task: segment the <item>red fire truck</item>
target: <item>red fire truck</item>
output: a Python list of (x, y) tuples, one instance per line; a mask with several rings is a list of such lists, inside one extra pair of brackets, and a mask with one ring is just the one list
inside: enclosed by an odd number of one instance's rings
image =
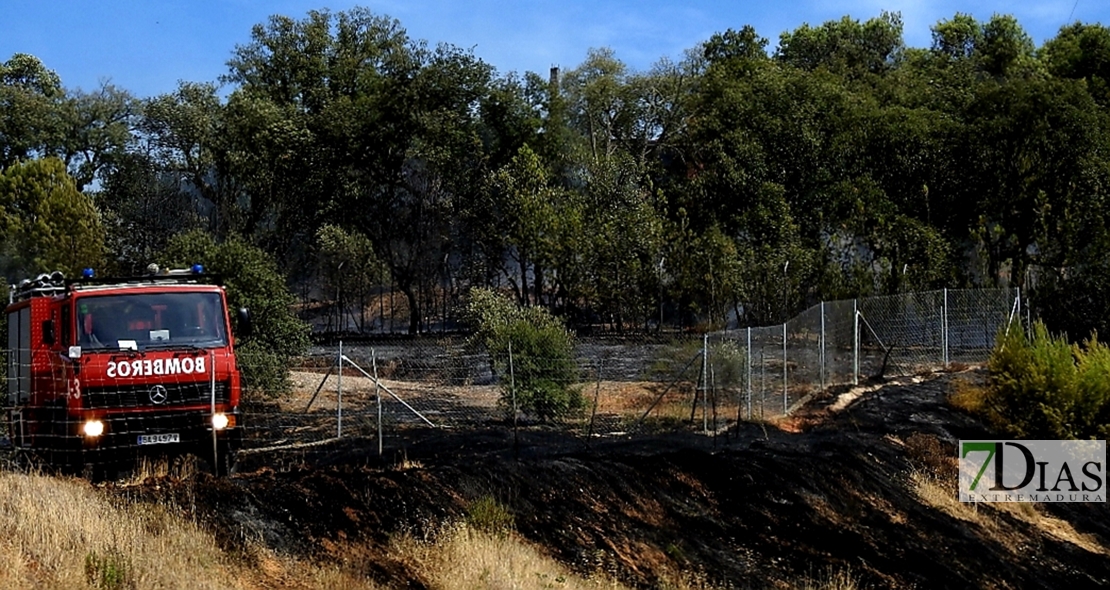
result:
[[(156, 272), (150, 276), (126, 279), (95, 279), (90, 269), (82, 279), (67, 280), (59, 273), (42, 275), (12, 288), (7, 314), (7, 375), (10, 441), (17, 451), (30, 453), (55, 466), (71, 470), (115, 466), (146, 453), (169, 454), (192, 453), (207, 462), (218, 473), (227, 473), (241, 437), (240, 374), (236, 363), (224, 289), (197, 265), (191, 269)], [(240, 310), (240, 329), (249, 325), (249, 315)]]

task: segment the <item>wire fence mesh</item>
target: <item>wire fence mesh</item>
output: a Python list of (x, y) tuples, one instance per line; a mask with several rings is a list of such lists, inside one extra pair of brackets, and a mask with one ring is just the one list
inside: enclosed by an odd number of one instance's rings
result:
[[(626, 337), (620, 340), (584, 338), (577, 342), (572, 377), (552, 369), (553, 388), (571, 391), (578, 401), (565, 413), (547, 417), (526, 402), (530, 385), (513, 380), (510, 367), (496, 368), (488, 355), (468, 347), (462, 337), (403, 343), (364, 343), (343, 345), (341, 372), (339, 346), (318, 348), (291, 372), (291, 391), (247, 409), (260, 431), (247, 438), (261, 444), (285, 443), (294, 433), (313, 431), (318, 439), (337, 436), (369, 436), (410, 425), (446, 427), (538, 427), (558, 429), (585, 436), (639, 433), (678, 429), (717, 432), (739, 420), (766, 420), (788, 414), (811, 393), (880, 376), (912, 375), (953, 365), (986, 362), (999, 330), (1020, 318), (1017, 289), (938, 291), (819, 303), (783, 324), (692, 335)], [(517, 356), (510, 361), (518, 366), (553, 367), (564, 360)], [(289, 434), (276, 438), (268, 432), (275, 429)]]
[[(286, 386), (262, 391), (245, 377), (238, 424), (243, 452), (324, 445), (337, 439), (362, 441), (367, 448), (389, 448), (391, 439), (410, 427), (457, 429), (552, 429), (583, 438), (680, 430), (717, 433), (742, 420), (767, 420), (789, 414), (812, 393), (878, 376), (910, 375), (958, 364), (985, 363), (999, 331), (1020, 320), (1020, 295), (1015, 289), (953, 291), (949, 290), (819, 303), (783, 324), (698, 334), (649, 335), (619, 338), (580, 338), (572, 359), (511, 356), (508, 364), (494, 362), (486, 352), (469, 345), (463, 336), (317, 346), (290, 366)], [(20, 403), (19, 389), (25, 385), (12, 377), (30, 373), (31, 351), (9, 350), (6, 358), (10, 413), (33, 411)], [(567, 404), (545, 407), (545, 396), (566, 395)], [(121, 445), (135, 444), (135, 436), (118, 439)], [(244, 376), (252, 373), (239, 359)]]

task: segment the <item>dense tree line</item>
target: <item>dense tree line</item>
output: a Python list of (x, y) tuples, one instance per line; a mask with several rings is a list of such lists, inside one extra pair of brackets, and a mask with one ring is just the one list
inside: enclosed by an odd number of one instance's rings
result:
[(580, 66), (547, 74), (501, 74), (466, 50), (411, 39), (398, 21), (358, 8), (345, 12), (313, 11), (300, 20), (278, 15), (252, 28), (250, 42), (232, 49), (227, 73), (220, 81), (184, 82), (170, 94), (140, 99), (109, 85), (90, 93), (67, 91), (46, 64), (21, 53), (0, 64), (0, 266), (8, 277), (55, 268), (73, 271), (96, 260), (123, 273), (141, 270), (180, 234), (200, 231), (215, 241), (249, 244), (273, 256), (302, 300), (340, 298), (361, 310), (356, 327), (368, 330), (367, 306), (385, 290), (404, 299), (411, 334), (458, 315), (460, 298), (471, 287), (493, 287), (564, 316), (572, 327), (601, 326), (617, 330), (681, 326), (775, 323), (815, 301), (928, 288), (1008, 285), (1027, 287), (1050, 327), (1084, 337), (1092, 327), (1110, 333), (1110, 233), (1106, 222), (1110, 167), (1110, 30), (1098, 24), (1070, 24), (1039, 48), (1008, 15), (982, 22), (961, 13), (935, 24), (930, 48), (905, 47), (899, 15), (886, 13), (865, 21), (846, 18), (782, 33), (774, 48), (750, 26), (725, 30), (689, 50), (680, 62), (664, 59), (645, 72), (630, 71), (610, 49), (590, 50)]

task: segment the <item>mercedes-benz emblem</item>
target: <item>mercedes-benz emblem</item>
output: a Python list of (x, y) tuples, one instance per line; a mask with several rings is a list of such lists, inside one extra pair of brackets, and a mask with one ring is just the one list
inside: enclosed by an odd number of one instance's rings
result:
[(168, 393), (166, 389), (163, 385), (156, 385), (149, 390), (149, 397), (152, 403), (159, 405), (165, 403), (168, 398)]

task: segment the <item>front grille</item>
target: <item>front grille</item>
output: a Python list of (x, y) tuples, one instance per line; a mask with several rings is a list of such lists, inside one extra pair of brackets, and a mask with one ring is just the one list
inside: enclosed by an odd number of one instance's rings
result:
[[(83, 389), (84, 406), (89, 409), (149, 407), (170, 407), (211, 402), (212, 394), (211, 384), (208, 380), (196, 382), (185, 382), (104, 387), (91, 387)], [(230, 401), (230, 384), (226, 382), (217, 382), (215, 388), (216, 403), (225, 403)], [(165, 401), (159, 404), (152, 401), (152, 391), (159, 385), (165, 388)]]

